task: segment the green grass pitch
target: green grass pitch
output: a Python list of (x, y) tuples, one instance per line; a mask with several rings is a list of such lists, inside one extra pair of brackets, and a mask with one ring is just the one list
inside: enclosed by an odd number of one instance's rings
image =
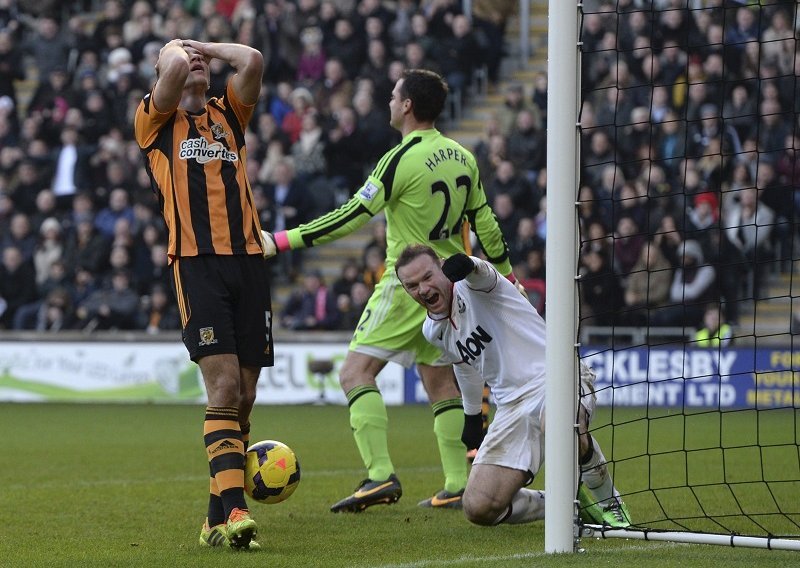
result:
[[(374, 507), (361, 514), (331, 514), (328, 506), (352, 491), (365, 475), (350, 430), (346, 407), (257, 407), (252, 418), (252, 440), (278, 439), (294, 448), (302, 467), (302, 480), (293, 497), (277, 505), (251, 505), (260, 527), (260, 553), (200, 548), (196, 542), (206, 506), (207, 466), (202, 440), (202, 406), (118, 405), (1, 404), (0, 419), (3, 445), (0, 475), (0, 567), (156, 567), (211, 566), (405, 568), (465, 566), (665, 566), (700, 567), (800, 566), (800, 553), (609, 539), (583, 539), (584, 554), (550, 556), (544, 554), (544, 523), (487, 528), (470, 525), (459, 511), (420, 510), (415, 504), (442, 487), (430, 409), (420, 406), (390, 407), (390, 448), (405, 494), (397, 505)], [(626, 438), (634, 457), (645, 442), (624, 425), (597, 430), (603, 444), (613, 435)], [(658, 439), (662, 445), (686, 434), (684, 424), (658, 421)], [(619, 473), (629, 485), (646, 484), (646, 470), (637, 465)], [(796, 433), (795, 414), (778, 414), (770, 428)], [(655, 515), (645, 500), (630, 508), (633, 516)], [(600, 411), (596, 423), (609, 423), (609, 411)], [(664, 476), (672, 466), (667, 460), (655, 470)], [(614, 424), (624, 423), (625, 415), (614, 414)]]

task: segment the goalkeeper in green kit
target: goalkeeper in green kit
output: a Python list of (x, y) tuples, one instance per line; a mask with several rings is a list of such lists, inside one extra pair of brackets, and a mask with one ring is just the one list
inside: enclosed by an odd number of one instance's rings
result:
[(360, 228), (381, 211), (385, 211), (387, 230), (387, 266), (359, 321), (340, 372), (340, 384), (347, 398), (355, 441), (369, 474), (353, 494), (332, 505), (332, 512), (359, 512), (373, 505), (395, 503), (403, 493), (389, 454), (387, 436), (389, 418), (375, 378), (389, 360), (409, 368), (415, 362), (433, 409), (434, 424), (445, 480), (443, 489), (419, 504), (423, 507), (459, 509), (467, 478), (465, 447), (460, 439), (464, 421), (463, 407), (451, 365), (443, 361), (440, 352), (426, 341), (421, 330), (427, 312), (404, 292), (394, 270), (394, 261), (406, 245), (425, 242), (443, 259), (464, 250), (461, 234), (462, 224), (469, 221), (486, 256), (499, 272), (514, 281), (506, 245), (485, 195), (474, 157), (458, 143), (442, 135), (433, 125), (444, 107), (448, 87), (438, 74), (424, 70), (407, 70), (394, 87), (389, 104), (391, 126), (400, 131), (404, 139), (381, 158), (364, 184), (347, 203), (313, 221), (287, 231), (263, 234), (267, 258), (285, 251), (320, 245), (340, 238)]

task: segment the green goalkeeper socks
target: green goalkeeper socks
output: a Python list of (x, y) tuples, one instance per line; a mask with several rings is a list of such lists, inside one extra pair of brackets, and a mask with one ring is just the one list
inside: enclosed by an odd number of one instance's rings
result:
[[(388, 426), (388, 418), (381, 394), (374, 386), (366, 385), (354, 388), (347, 393), (350, 409), (350, 421), (356, 443), (363, 461), (368, 470), (368, 477), (379, 482), (386, 479), (395, 471), (389, 455), (387, 438)], [(466, 449), (460, 439), (464, 420), (461, 399), (450, 399), (433, 404), (434, 417), (434, 431), (436, 435), (445, 479), (445, 490), (455, 493), (465, 488), (467, 477), (467, 463), (465, 457)]]
[(464, 418), (463, 407), (461, 399), (450, 399), (437, 402), (432, 405), (434, 416), (434, 432), (437, 439), (445, 480), (444, 490), (453, 493), (458, 492), (465, 488), (467, 479), (466, 447), (461, 441), (461, 435), (464, 425)]
[(368, 476), (371, 480), (378, 481), (386, 480), (394, 471), (394, 467), (389, 456), (388, 447), (388, 417), (382, 397), (376, 387), (369, 385), (362, 385), (353, 389), (347, 393), (350, 413), (350, 423), (353, 430), (356, 443), (363, 461), (368, 470)]

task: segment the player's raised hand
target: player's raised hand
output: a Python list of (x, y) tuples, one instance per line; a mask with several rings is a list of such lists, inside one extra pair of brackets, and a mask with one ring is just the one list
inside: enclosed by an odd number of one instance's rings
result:
[(442, 266), (442, 270), (446, 277), (452, 282), (456, 282), (462, 280), (475, 269), (474, 263), (470, 257), (462, 253), (457, 253), (445, 260)]
[(262, 252), (265, 259), (271, 258), (277, 255), (278, 252), (277, 245), (275, 238), (272, 233), (262, 230)]
[(164, 45), (163, 45), (159, 52), (160, 54), (164, 52), (166, 50), (172, 47), (176, 47), (183, 48), (183, 40), (181, 39), (173, 39)]
[(204, 42), (188, 39), (185, 40), (182, 40), (182, 47), (191, 53), (191, 49), (207, 58), (207, 46)]
[(177, 47), (178, 48), (183, 49), (183, 40), (179, 39), (173, 39), (162, 47), (159, 52), (158, 58), (155, 64), (155, 66), (157, 73), (160, 72), (160, 64), (162, 54), (169, 49)]

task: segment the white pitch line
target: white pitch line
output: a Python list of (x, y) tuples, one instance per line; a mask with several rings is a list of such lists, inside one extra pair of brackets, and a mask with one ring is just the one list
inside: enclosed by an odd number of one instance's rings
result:
[[(431, 559), (399, 564), (395, 563), (389, 564), (369, 565), (369, 568), (423, 568), (439, 566), (455, 566), (467, 563), (500, 562), (521, 559), (530, 559), (551, 557), (551, 554), (543, 552), (531, 552), (527, 553), (520, 553), (505, 555), (499, 555), (478, 557), (474, 556), (466, 556), (453, 559)], [(652, 543), (649, 545), (636, 545), (621, 547), (603, 547), (602, 552), (620, 553), (628, 551), (636, 551), (653, 550), (653, 548), (673, 548), (687, 545), (680, 543)]]
[[(36, 488), (83, 487), (112, 486), (141, 485), (151, 485), (170, 483), (185, 483), (207, 481), (209, 476), (197, 475), (178, 475), (170, 477), (126, 479), (127, 478), (108, 478), (92, 480), (82, 480), (70, 483), (55, 481), (36, 482)], [(365, 473), (364, 469), (339, 469), (306, 471), (301, 469), (301, 478), (331, 477), (345, 475), (351, 475), (356, 477)], [(23, 483), (9, 483), (2, 486), (2, 492), (30, 489), (30, 482)], [(426, 473), (440, 471), (439, 467), (419, 467), (403, 468), (400, 472), (417, 473)]]
[(476, 557), (462, 557), (454, 559), (444, 560), (422, 560), (410, 563), (371, 565), (371, 568), (422, 568), (434, 566), (453, 566), (469, 562), (470, 563), (506, 561), (518, 559), (539, 558), (547, 556), (545, 552), (533, 552), (529, 553), (522, 553), (507, 555), (503, 555)]

